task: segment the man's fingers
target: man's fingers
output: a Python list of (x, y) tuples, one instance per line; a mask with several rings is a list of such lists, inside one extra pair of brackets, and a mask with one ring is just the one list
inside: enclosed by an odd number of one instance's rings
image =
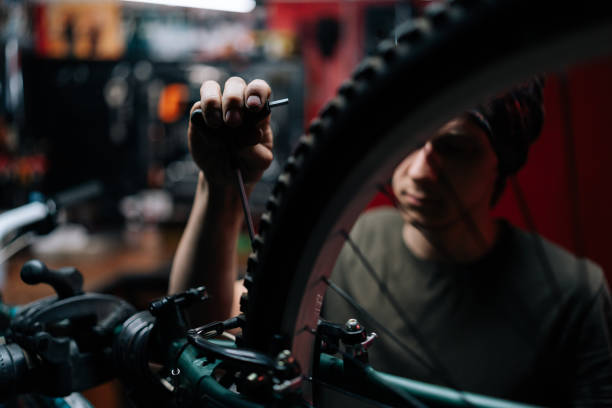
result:
[(269, 167), (273, 159), (273, 153), (269, 148), (261, 144), (257, 144), (243, 149), (238, 153), (239, 163), (246, 168), (245, 174), (250, 174), (254, 171), (260, 171), (262, 172)]
[(201, 109), (201, 101), (196, 101), (192, 106), (190, 110), (190, 115), (197, 109)]
[(231, 163), (237, 164), (244, 170), (243, 175), (246, 182), (255, 182), (260, 179), (264, 170), (269, 166), (273, 159), (272, 147), (273, 141), (269, 115), (254, 122), (259, 112), (270, 98), (271, 92), (270, 86), (264, 80), (255, 80), (248, 84), (240, 77), (230, 77), (222, 88), (216, 81), (205, 81), (200, 88), (201, 100), (192, 105), (191, 114), (197, 109), (202, 109), (203, 115), (195, 115), (191, 118), (189, 134), (189, 145), (192, 156), (211, 184), (217, 183), (226, 184), (232, 181), (233, 174)]
[(271, 94), (271, 89), (269, 85), (264, 81), (260, 79), (256, 79), (249, 83), (245, 90), (244, 97), (246, 107), (251, 110), (255, 111), (259, 111), (262, 107), (264, 103), (268, 100)]
[(237, 151), (241, 149), (248, 146), (252, 146), (264, 142), (265, 138), (263, 129), (259, 128), (252, 128), (242, 134), (234, 139), (234, 145)]
[(231, 127), (237, 127), (241, 125), (243, 119), (242, 111), (244, 104), (244, 91), (246, 84), (242, 78), (238, 77), (231, 77), (226, 81), (223, 93), (222, 99), (223, 117), (226, 124)]
[(220, 85), (215, 81), (208, 80), (204, 82), (200, 90), (201, 98), (201, 106), (204, 114), (204, 118), (207, 125), (213, 128), (218, 128), (223, 124), (222, 113), (221, 109), (222, 105), (222, 98)]
[(200, 121), (204, 122), (204, 118), (202, 114), (198, 116), (193, 116), (193, 112), (197, 109), (202, 109), (201, 106), (202, 106), (201, 101), (196, 101), (192, 106), (190, 110), (190, 121), (189, 125), (191, 126), (193, 125), (197, 126), (199, 124), (196, 122)]

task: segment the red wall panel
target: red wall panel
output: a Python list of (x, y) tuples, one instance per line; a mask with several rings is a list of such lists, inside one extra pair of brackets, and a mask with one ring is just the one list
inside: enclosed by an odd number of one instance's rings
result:
[[(579, 254), (584, 254), (604, 267), (608, 277), (612, 277), (612, 252), (609, 248), (609, 232), (612, 227), (612, 195), (610, 179), (611, 170), (612, 130), (609, 123), (612, 116), (612, 56), (572, 67), (562, 74), (553, 74), (549, 76), (545, 92), (546, 119), (541, 137), (532, 148), (528, 163), (517, 176), (539, 232), (546, 237)], [(524, 218), (518, 209), (516, 198), (511, 189), (507, 189), (495, 213), (504, 216), (518, 225), (525, 226)]]
[[(300, 42), (305, 74), (304, 83), (306, 94), (304, 118), (306, 126), (314, 118), (326, 102), (334, 96), (339, 86), (350, 74), (363, 57), (364, 39), (364, 17), (367, 8), (374, 5), (378, 6), (396, 3), (388, 0), (380, 1), (369, 1), (344, 2), (332, 1), (309, 2), (289, 1), (271, 1), (266, 3), (267, 17), (267, 24), (270, 29), (291, 31), (297, 33)], [(324, 57), (320, 51), (316, 38), (316, 24), (320, 18), (337, 18), (340, 24), (340, 34), (337, 46), (334, 53), (329, 57)]]

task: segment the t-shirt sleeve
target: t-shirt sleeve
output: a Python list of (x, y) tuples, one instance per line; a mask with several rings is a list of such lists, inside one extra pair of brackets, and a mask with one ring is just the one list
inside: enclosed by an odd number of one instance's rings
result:
[(577, 338), (576, 366), (572, 406), (595, 407), (612, 406), (612, 303), (608, 286), (604, 280), (580, 324), (580, 331)]

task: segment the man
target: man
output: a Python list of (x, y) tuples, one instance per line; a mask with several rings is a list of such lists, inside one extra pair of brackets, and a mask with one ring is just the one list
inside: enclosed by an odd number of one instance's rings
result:
[[(516, 172), (524, 164), (530, 143), (538, 137), (542, 122), (541, 82), (532, 80), (444, 124), (428, 142), (405, 158), (395, 169), (391, 183), (398, 209), (373, 210), (360, 218), (339, 258), (331, 278), (372, 315), (362, 317), (341, 298), (329, 292), (324, 309), (325, 318), (341, 323), (349, 317), (361, 318), (373, 329), (389, 328), (394, 335), (382, 335), (370, 350), (371, 363), (377, 369), (416, 379), (489, 395), (548, 405), (572, 405), (603, 404), (612, 401), (611, 353), (609, 339), (612, 317), (607, 286), (600, 269), (589, 261), (579, 260), (555, 245), (494, 219), (489, 211), (501, 193), (506, 177)], [(218, 84), (208, 81), (202, 87), (202, 100), (193, 106), (203, 108), (205, 125), (199, 130), (190, 124), (189, 139), (193, 158), (203, 171), (192, 212), (173, 265), (170, 291), (178, 291), (197, 284), (206, 284), (217, 302), (202, 319), (219, 320), (238, 313), (238, 299), (243, 287), (235, 281), (236, 262), (235, 247), (243, 216), (227, 154), (227, 129), (241, 129), (235, 152), (241, 161), (249, 191), (271, 161), (272, 136), (268, 118), (249, 128), (241, 128), (245, 110), (259, 110), (270, 94), (270, 88), (259, 79), (247, 85), (240, 77), (228, 79), (223, 92)], [(207, 276), (197, 276), (199, 270), (206, 271)]]

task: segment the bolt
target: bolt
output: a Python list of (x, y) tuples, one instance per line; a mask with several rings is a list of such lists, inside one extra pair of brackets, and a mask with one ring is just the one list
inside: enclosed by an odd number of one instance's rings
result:
[(247, 381), (251, 382), (255, 382), (256, 381), (258, 377), (257, 373), (253, 372), (246, 377)]
[(358, 319), (351, 318), (346, 322), (345, 327), (347, 330), (351, 332), (355, 332), (361, 330), (361, 326), (357, 320)]
[(180, 373), (181, 372), (179, 368), (173, 368), (171, 371), (171, 375), (174, 376), (178, 376)]
[(276, 362), (279, 367), (283, 367), (288, 363), (289, 363), (293, 360), (292, 356), (291, 351), (286, 349), (286, 350), (281, 351), (277, 356)]

